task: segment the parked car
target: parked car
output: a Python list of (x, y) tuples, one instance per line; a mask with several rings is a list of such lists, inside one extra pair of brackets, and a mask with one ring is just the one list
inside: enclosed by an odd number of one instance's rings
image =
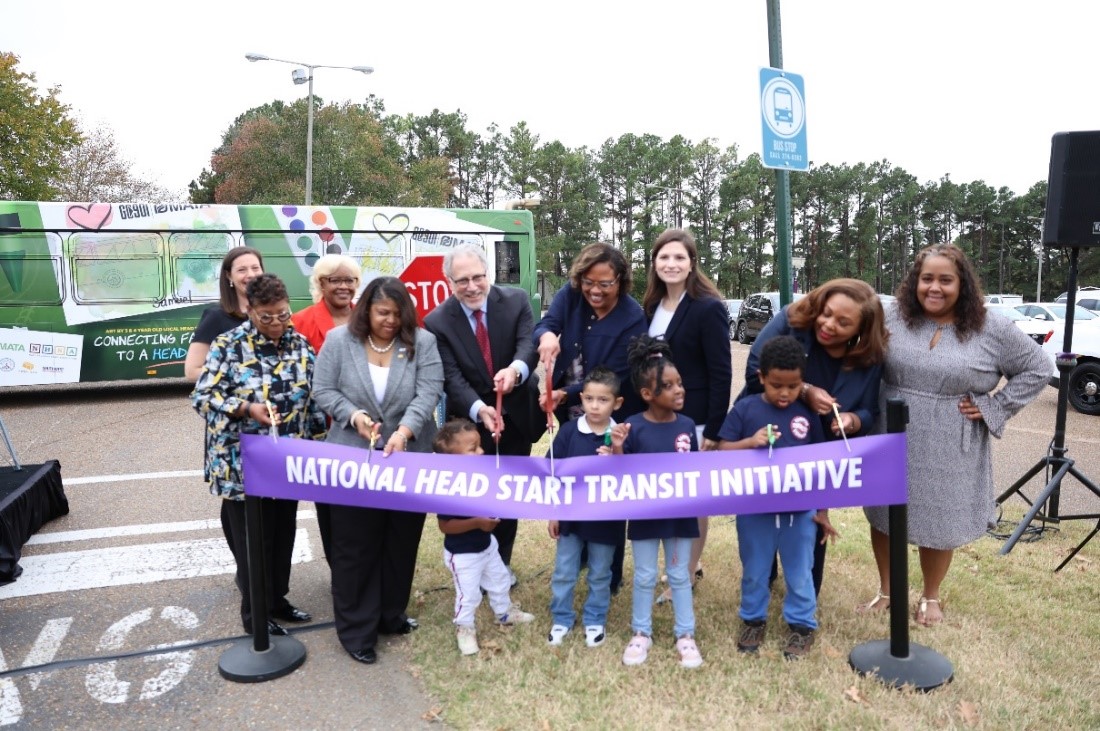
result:
[(1008, 294), (987, 294), (985, 297), (985, 303), (988, 305), (1006, 305), (1015, 306), (1024, 304), (1022, 295)]
[[(1081, 304), (1082, 299), (1096, 299), (1100, 298), (1100, 287), (1094, 286), (1081, 286), (1076, 291), (1077, 304)], [(1065, 303), (1068, 299), (1068, 293), (1063, 291), (1054, 301), (1058, 303)], [(1089, 307), (1086, 309), (1095, 309)]]
[[(1071, 348), (1077, 355), (1077, 363), (1069, 373), (1068, 394), (1068, 403), (1080, 413), (1091, 415), (1100, 415), (1100, 329), (1074, 328)], [(1061, 352), (1064, 345), (1064, 326), (1058, 325), (1043, 345), (1043, 349), (1054, 357)], [(1052, 366), (1053, 372), (1050, 385), (1058, 388), (1060, 375), (1056, 366)]]
[[(1015, 306), (1015, 309), (1028, 316), (1051, 323), (1061, 323), (1065, 321), (1067, 309), (1066, 303), (1033, 303)], [(1078, 305), (1074, 309), (1074, 322), (1075, 328), (1079, 325), (1083, 327), (1094, 328), (1100, 326), (1100, 316)]]
[(723, 300), (728, 312), (729, 334), (731, 340), (735, 337), (737, 317), (744, 299), (727, 299)]
[(1027, 316), (1014, 307), (1003, 305), (996, 305), (986, 304), (987, 311), (1007, 318), (1015, 323), (1017, 327), (1039, 344), (1043, 344), (1054, 327), (1051, 323)]
[[(754, 293), (747, 297), (742, 304), (738, 314), (735, 329), (735, 334), (739, 343), (746, 344), (755, 339), (764, 327), (780, 309), (780, 294), (776, 292)], [(802, 294), (793, 294), (793, 300), (797, 301), (806, 295)]]

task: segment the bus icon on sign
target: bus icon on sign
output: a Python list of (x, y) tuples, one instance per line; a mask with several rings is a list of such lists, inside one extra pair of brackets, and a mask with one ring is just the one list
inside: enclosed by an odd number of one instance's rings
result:
[(791, 92), (787, 89), (783, 87), (776, 87), (773, 92), (774, 118), (775, 122), (779, 123), (794, 124), (793, 98)]

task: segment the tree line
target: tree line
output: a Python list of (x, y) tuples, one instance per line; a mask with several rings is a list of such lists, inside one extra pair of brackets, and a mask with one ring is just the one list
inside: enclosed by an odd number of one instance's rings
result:
[[(551, 290), (565, 281), (574, 256), (588, 241), (609, 239), (622, 249), (640, 274), (648, 267), (648, 248), (663, 229), (676, 226), (689, 229), (699, 243), (701, 266), (728, 298), (779, 288), (775, 264), (775, 174), (753, 153), (743, 157), (737, 145), (721, 146), (716, 140), (629, 133), (605, 140), (600, 146), (569, 148), (557, 140), (545, 141), (523, 121), (504, 131), (494, 124), (481, 132), (471, 129), (462, 110), (421, 115), (387, 113), (381, 100), (371, 95), (362, 103), (331, 104), (314, 97), (313, 200), (320, 205), (438, 206), (493, 209), (506, 199), (540, 197), (534, 209), (539, 265)], [(1047, 183), (1039, 181), (1022, 194), (981, 181), (958, 183), (947, 177), (924, 182), (885, 159), (871, 163), (813, 164), (807, 173), (791, 173), (792, 254), (806, 260), (797, 277), (802, 290), (838, 276), (859, 277), (887, 294), (898, 286), (917, 250), (930, 243), (955, 242), (970, 255), (988, 291), (1034, 295), (1041, 264), (1043, 300), (1063, 292), (1068, 252), (1039, 247)], [(18, 71), (16, 56), (0, 52), (0, 198), (40, 200), (166, 200), (168, 192), (132, 174), (130, 162), (120, 159), (110, 130), (82, 130), (54, 88), (41, 95), (34, 89), (34, 75)], [(191, 203), (277, 203), (303, 200), (307, 100), (276, 101), (245, 111), (230, 125), (207, 165), (188, 186)], [(1100, 283), (1100, 254), (1090, 248), (1081, 255), (1081, 284)], [(641, 295), (645, 277), (637, 276), (635, 295)]]

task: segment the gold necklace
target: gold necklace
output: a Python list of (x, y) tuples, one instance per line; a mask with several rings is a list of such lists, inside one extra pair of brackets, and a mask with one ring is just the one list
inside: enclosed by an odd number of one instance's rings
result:
[(388, 345), (383, 348), (376, 346), (372, 338), (370, 333), (368, 333), (367, 338), (369, 347), (375, 352), (379, 354), (384, 354), (388, 352), (393, 348), (397, 338), (393, 338)]

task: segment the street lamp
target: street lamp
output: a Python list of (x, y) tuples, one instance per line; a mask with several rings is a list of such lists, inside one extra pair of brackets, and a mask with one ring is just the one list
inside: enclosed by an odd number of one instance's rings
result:
[(305, 67), (305, 69), (297, 68), (292, 71), (292, 81), (297, 85), (308, 83), (307, 117), (307, 140), (306, 163), (305, 206), (312, 205), (312, 155), (313, 133), (313, 70), (319, 68), (331, 68), (352, 70), (368, 75), (374, 73), (374, 68), (369, 66), (348, 66), (313, 64), (296, 61), (275, 58), (255, 53), (246, 53), (245, 57), (249, 62), (266, 61), (271, 61), (291, 64)]

